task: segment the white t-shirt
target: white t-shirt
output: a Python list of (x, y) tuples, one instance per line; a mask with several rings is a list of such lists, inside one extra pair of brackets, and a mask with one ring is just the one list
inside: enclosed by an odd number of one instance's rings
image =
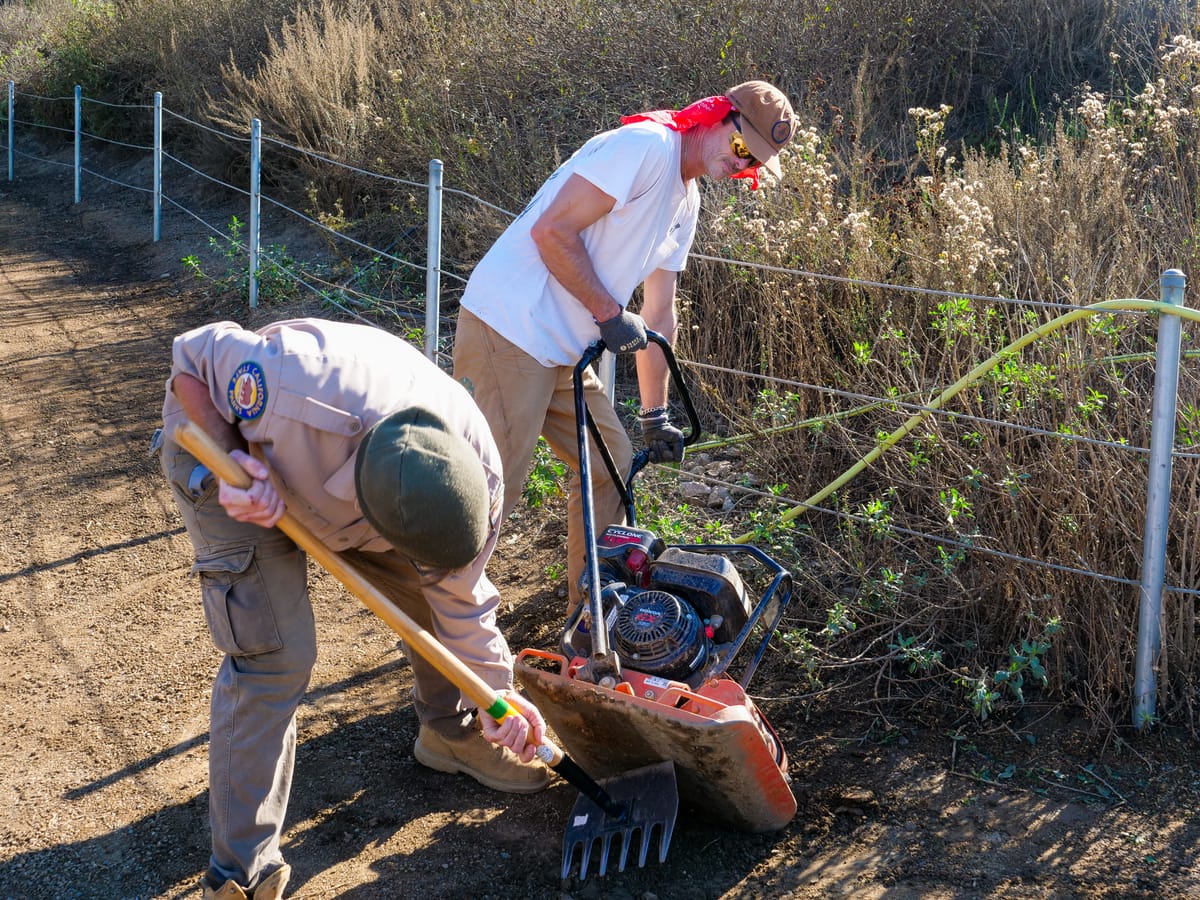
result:
[(655, 270), (683, 271), (695, 234), (699, 211), (699, 191), (694, 179), (685, 185), (680, 174), (682, 135), (658, 124), (642, 121), (594, 136), (549, 177), (521, 215), (509, 226), (474, 269), (460, 303), (511, 342), (546, 366), (575, 365), (589, 344), (599, 338), (599, 331), (589, 311), (548, 272), (529, 231), (572, 173), (579, 175), (616, 200), (612, 210), (580, 234), (600, 281), (623, 308), (637, 287)]

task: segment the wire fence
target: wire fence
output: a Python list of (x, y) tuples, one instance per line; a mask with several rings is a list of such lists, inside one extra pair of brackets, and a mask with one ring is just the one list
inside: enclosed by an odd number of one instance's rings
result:
[[(211, 245), (230, 257), (247, 258), (247, 295), (252, 306), (266, 283), (276, 290), (306, 291), (348, 317), (417, 334), (423, 321), (426, 354), (434, 358), (445, 353), (454, 321), (439, 308), (443, 280), (465, 285), (466, 278), (442, 268), (440, 258), (441, 202), (445, 194), (513, 219), (515, 214), (468, 192), (442, 185), (440, 160), (432, 160), (426, 179), (403, 179), (366, 170), (262, 134), (257, 119), (248, 124), (249, 138), (164, 108), (160, 93), (152, 105), (118, 105), (83, 97), (78, 87), (73, 97), (49, 97), (21, 92), (9, 81), (7, 110), (8, 180), (16, 178), (18, 160), (25, 158), (72, 171), (77, 204), (93, 181), (151, 196), (154, 240), (159, 240), (163, 206), (205, 229)], [(874, 395), (683, 359), (681, 364), (698, 374), (717, 372), (769, 388), (780, 387), (860, 404), (860, 409), (882, 406), (911, 413), (911, 420), (874, 448), (880, 453), (911, 432), (916, 423), (932, 417), (984, 425), (994, 429), (1098, 447), (1139, 459), (1150, 469), (1142, 579), (1138, 581), (1063, 561), (1036, 559), (962, 540), (960, 535), (936, 534), (892, 525), (897, 534), (1042, 569), (1090, 578), (1099, 583), (1136, 587), (1140, 592), (1139, 644), (1135, 689), (1134, 725), (1142, 726), (1154, 713), (1154, 670), (1161, 648), (1161, 599), (1164, 591), (1195, 597), (1200, 590), (1163, 583), (1172, 459), (1200, 459), (1200, 454), (1174, 449), (1180, 318), (1200, 319), (1183, 305), (1184, 276), (1172, 270), (1164, 274), (1160, 301), (1130, 300), (1086, 307), (885, 283), (696, 253), (691, 258), (722, 266), (749, 268), (797, 280), (813, 279), (866, 288), (1061, 312), (1063, 320), (1104, 310), (1160, 316), (1153, 431), (1150, 447), (1142, 447), (1082, 434), (1051, 431), (1016, 422), (965, 414), (919, 398)], [(427, 198), (425, 240), (419, 243), (412, 229), (388, 247), (376, 247), (260, 188), (263, 149), (291, 154), (383, 184), (424, 192)], [(168, 144), (186, 147), (189, 141), (169, 139), (189, 129), (247, 149), (250, 162), (249, 184), (236, 184), (165, 148)], [(350, 271), (339, 271), (317, 260), (293, 258), (280, 244), (263, 240), (262, 205), (273, 215), (312, 230), (336, 253), (364, 261)], [(83, 106), (102, 107), (107, 114), (140, 116), (151, 139), (148, 143), (114, 141), (82, 128)], [(137, 183), (94, 168), (105, 147), (131, 155), (152, 155), (154, 163), (152, 183)], [(802, 511), (870, 525), (869, 518), (821, 504), (831, 490), (804, 499), (770, 492), (771, 500)], [(73, 104), (74, 128), (67, 128), (16, 115), (27, 104)], [(186, 194), (197, 181), (225, 193), (223, 221), (213, 221)], [(43, 147), (68, 136), (75, 142), (73, 160), (68, 163), (47, 154)], [(691, 476), (736, 492), (769, 494), (697, 472)], [(386, 265), (401, 275), (390, 290), (378, 291), (380, 268)], [(758, 440), (758, 434), (728, 436), (724, 443)], [(402, 276), (406, 272), (424, 278), (424, 286)]]

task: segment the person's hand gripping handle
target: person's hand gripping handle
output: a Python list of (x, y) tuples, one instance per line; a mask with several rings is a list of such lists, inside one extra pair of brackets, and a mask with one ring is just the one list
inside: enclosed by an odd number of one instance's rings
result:
[[(397, 607), (356, 569), (321, 541), (302, 523), (285, 510), (275, 525), (316, 561), (342, 582), (352, 593), (401, 637), (410, 652), (416, 653), (429, 662), (495, 722), (498, 730), (510, 734), (521, 726), (507, 720), (514, 716), (524, 719), (529, 742), (522, 750), (525, 759), (535, 756), (608, 812), (620, 813), (620, 808), (596, 781), (585, 773), (545, 735), (543, 718), (529, 702), (515, 693), (496, 691), (409, 616)], [(172, 439), (211, 470), (216, 477), (243, 491), (253, 483), (252, 476), (203, 430), (190, 421), (176, 427)]]

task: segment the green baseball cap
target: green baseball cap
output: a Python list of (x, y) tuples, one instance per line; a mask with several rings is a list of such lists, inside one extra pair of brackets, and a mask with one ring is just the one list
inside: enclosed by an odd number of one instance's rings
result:
[(359, 504), (366, 519), (398, 552), (419, 563), (436, 568), (459, 569), (473, 561), (483, 549), (489, 530), (490, 495), (485, 471), (478, 453), (461, 434), (450, 431), (440, 417), (421, 406), (412, 406), (385, 416), (367, 432), (356, 454), (355, 483)]

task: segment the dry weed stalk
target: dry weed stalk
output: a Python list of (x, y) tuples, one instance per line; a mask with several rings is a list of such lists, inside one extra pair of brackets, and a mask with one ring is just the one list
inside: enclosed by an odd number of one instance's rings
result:
[[(765, 265), (767, 270), (696, 261), (684, 278), (681, 356), (779, 380), (704, 373), (696, 389), (706, 413), (737, 432), (822, 419), (749, 445), (759, 468), (800, 498), (829, 482), (913, 412), (850, 394), (919, 404), (1056, 311), (968, 299), (987, 294), (1070, 304), (1153, 293), (1162, 268), (1195, 269), (1200, 182), (1196, 24), (1189, 4), (1101, 0), (945, 4), (939, 0), (719, 3), (385, 0), (370, 3), (217, 0), (200, 9), (190, 0), (133, 0), (70, 4), (48, 1), (41, 35), (9, 5), (0, 10), (0, 66), (35, 90), (85, 81), (96, 97), (137, 103), (161, 89), (170, 108), (202, 119), (207, 111), (240, 135), (259, 117), (273, 136), (384, 174), (420, 180), (433, 156), (445, 161), (447, 185), (516, 212), (559, 161), (625, 112), (681, 104), (750, 77), (768, 77), (793, 96), (805, 122), (784, 158), (785, 178), (751, 195), (740, 185), (708, 185), (698, 252)], [(815, 517), (789, 533), (806, 588), (795, 625), (817, 635), (830, 617), (858, 621), (818, 647), (829, 670), (899, 689), (944, 699), (948, 672), (979, 680), (1051, 618), (1064, 623), (1049, 660), (1049, 695), (1081, 701), (1099, 720), (1127, 698), (1135, 592), (1126, 586), (971, 552), (902, 532), (897, 527), (1130, 579), (1138, 574), (1145, 465), (1114, 448), (1055, 439), (1055, 431), (1145, 445), (1154, 323), (1109, 314), (1041, 340), (956, 398), (951, 411), (1022, 425), (1018, 432), (985, 421), (935, 417), (829, 501), (844, 517)], [(421, 226), (421, 196), (296, 158), (270, 174), (318, 217), (385, 247)], [(1164, 714), (1194, 713), (1197, 636), (1186, 598), (1171, 597), (1162, 688)], [(503, 216), (455, 199), (448, 203), (443, 265), (464, 275), (503, 223)], [(1190, 540), (1199, 509), (1193, 461), (1180, 460), (1169, 581), (1192, 587), (1198, 576)], [(199, 133), (177, 149), (211, 172), (244, 171), (243, 148)], [(931, 665), (910, 682), (897, 664), (901, 635), (906, 659)], [(1180, 400), (1196, 409), (1196, 379), (1187, 370)], [(935, 289), (931, 294), (891, 290), (881, 282)], [(1162, 34), (1179, 34), (1154, 53)]]

